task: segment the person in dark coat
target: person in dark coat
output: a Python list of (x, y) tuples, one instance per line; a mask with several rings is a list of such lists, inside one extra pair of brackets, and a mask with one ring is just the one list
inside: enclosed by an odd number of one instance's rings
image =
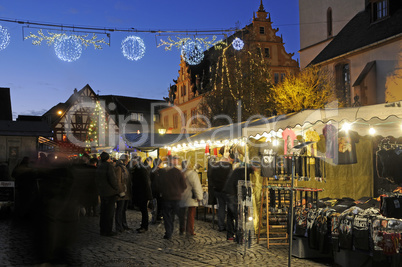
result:
[(19, 165), (15, 167), (12, 173), (12, 177), (15, 181), (15, 213), (21, 218), (26, 218), (31, 217), (34, 210), (33, 206), (35, 201), (37, 197), (36, 174), (34, 170), (29, 163), (29, 157), (24, 157)]
[(131, 198), (131, 175), (126, 167), (129, 161), (128, 155), (122, 155), (116, 164), (115, 170), (119, 188), (120, 192), (124, 192), (124, 197), (119, 196), (117, 200), (115, 219), (115, 224), (116, 232), (122, 232), (126, 230), (133, 230), (128, 227), (126, 216), (126, 212), (128, 205), (129, 201)]
[(169, 165), (166, 174), (161, 177), (161, 190), (163, 201), (163, 216), (164, 220), (165, 232), (164, 239), (171, 239), (173, 233), (174, 227), (174, 221), (175, 215), (179, 215), (180, 204), (181, 196), (184, 191), (187, 187), (184, 176), (183, 172), (178, 168), (179, 164), (179, 157), (175, 156), (170, 158), (168, 163)]
[(99, 201), (99, 197), (97, 187), (97, 179), (96, 172), (97, 168), (98, 160), (93, 158), (90, 158), (88, 165), (88, 167), (90, 175), (90, 182), (89, 182), (85, 192), (87, 195), (86, 202), (84, 206), (86, 210), (88, 216), (98, 217), (97, 208), (98, 210)]
[(69, 260), (66, 257), (68, 249), (72, 246), (78, 233), (79, 212), (79, 198), (82, 188), (72, 172), (69, 164), (67, 158), (58, 157), (58, 159), (47, 168), (41, 169), (38, 175), (40, 178), (38, 181), (39, 195), (38, 208), (38, 217), (37, 224), (35, 228), (35, 233), (39, 243), (35, 246), (38, 250), (39, 254), (43, 261), (51, 264), (56, 263), (64, 263)]
[(80, 159), (79, 164), (74, 164), (72, 169), (77, 185), (80, 189), (81, 194), (79, 197), (79, 204), (85, 208), (85, 214), (88, 216), (97, 216), (97, 212), (96, 210), (98, 203), (98, 191), (96, 182), (97, 178), (97, 169), (96, 165), (90, 165), (90, 157), (85, 153)]
[(151, 185), (152, 194), (154, 198), (153, 201), (152, 223), (156, 223), (161, 222), (162, 218), (162, 198), (160, 186), (160, 181), (161, 177), (165, 174), (166, 170), (165, 168), (161, 168), (162, 166), (162, 161), (160, 158), (156, 158), (153, 163), (153, 168), (150, 175)]
[[(235, 232), (237, 228), (238, 216), (237, 218), (238, 202), (238, 191), (237, 187), (238, 185), (238, 181), (245, 179), (245, 167), (238, 167), (230, 174), (226, 182), (222, 192), (226, 195), (226, 201), (228, 210), (227, 211), (227, 220), (226, 224), (227, 238), (229, 240), (233, 240), (235, 236)], [(258, 168), (257, 164), (253, 165), (247, 166), (247, 180), (250, 181), (250, 174), (254, 172)]]
[(113, 236), (117, 233), (112, 231), (113, 227), (113, 220), (115, 211), (116, 197), (120, 194), (116, 176), (108, 153), (102, 152), (100, 156), (101, 160), (101, 163), (97, 170), (97, 181), (99, 193), (101, 199), (101, 203), (100, 226), (100, 234), (104, 236)]
[(226, 182), (228, 178), (232, 171), (232, 163), (234, 159), (234, 155), (232, 155), (228, 158), (223, 158), (212, 167), (210, 172), (210, 176), (208, 181), (212, 188), (214, 192), (218, 205), (218, 231), (223, 231), (226, 229), (225, 225), (226, 205), (227, 207), (226, 200), (226, 195), (222, 192)]
[(137, 156), (133, 157), (131, 174), (132, 176), (132, 198), (134, 205), (138, 206), (140, 210), (142, 215), (142, 219), (141, 223), (140, 228), (136, 229), (138, 233), (143, 233), (147, 231), (149, 222), (148, 211), (148, 201), (152, 200), (152, 196), (150, 178), (150, 174), (147, 169), (141, 163), (141, 158)]

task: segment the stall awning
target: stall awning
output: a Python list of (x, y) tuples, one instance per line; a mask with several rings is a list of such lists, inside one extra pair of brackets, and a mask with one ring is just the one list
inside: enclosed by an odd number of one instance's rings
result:
[(345, 122), (352, 123), (356, 129), (363, 133), (367, 130), (367, 134), (370, 127), (376, 127), (377, 133), (383, 136), (394, 135), (400, 136), (401, 132), (400, 124), (402, 117), (402, 103), (399, 101), (397, 102), (350, 108), (321, 109), (315, 110), (307, 110), (283, 116), (276, 117), (274, 122), (256, 125), (251, 125), (243, 129), (243, 136), (258, 138), (265, 133), (267, 134), (273, 131), (275, 132), (289, 128), (298, 128), (303, 130), (313, 126), (323, 125), (329, 122), (340, 124)]
[(184, 134), (164, 134), (162, 135), (158, 133), (142, 133), (138, 134), (125, 134), (121, 136), (121, 137), (125, 144), (128, 148), (134, 148), (142, 150), (152, 150), (163, 147), (171, 145), (178, 142), (183, 139), (188, 135)]

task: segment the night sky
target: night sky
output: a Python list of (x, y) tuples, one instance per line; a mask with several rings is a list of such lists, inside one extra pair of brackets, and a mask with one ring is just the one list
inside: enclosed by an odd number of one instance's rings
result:
[[(161, 99), (166, 96), (168, 88), (178, 76), (180, 57), (180, 51), (176, 48), (166, 52), (163, 47), (157, 48), (160, 39), (167, 39), (167, 36), (157, 36), (153, 33), (131, 33), (117, 32), (111, 33), (111, 46), (104, 46), (102, 50), (96, 50), (92, 47), (83, 50), (81, 58), (74, 62), (64, 62), (57, 58), (53, 48), (44, 42), (39, 46), (32, 45), (30, 40), (23, 40), (30, 32), (37, 33), (38, 28), (28, 28), (21, 24), (5, 22), (0, 22), (11, 34), (11, 44), (4, 50), (0, 51), (0, 87), (11, 87), (11, 96), (14, 118), (18, 115), (41, 115), (50, 108), (60, 102), (65, 102), (73, 92), (74, 88), (80, 89), (88, 84), (97, 92), (104, 95), (111, 94), (156, 99)], [(101, 0), (70, 1), (54, 0), (0, 0), (0, 18), (44, 23), (126, 29), (133, 28), (140, 30), (217, 30), (233, 28), (237, 26), (241, 28), (252, 22), (253, 12), (257, 11), (261, 0), (206, 0), (200, 1), (178, 0), (119, 1)], [(286, 52), (295, 54), (293, 58), (298, 58), (299, 43), (299, 27), (298, 0), (263, 0), (265, 11), (270, 12), (274, 28), (279, 28), (277, 35), (283, 35)], [(145, 56), (137, 61), (130, 61), (123, 56), (121, 50), (121, 42), (128, 35), (140, 36), (144, 41), (146, 46)], [(174, 33), (168, 36), (175, 37)], [(216, 37), (223, 38), (222, 34)]]

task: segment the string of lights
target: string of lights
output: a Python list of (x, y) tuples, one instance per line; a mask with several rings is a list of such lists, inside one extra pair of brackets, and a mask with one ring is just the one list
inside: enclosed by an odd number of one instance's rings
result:
[(126, 28), (115, 28), (109, 27), (89, 26), (77, 25), (54, 23), (40, 22), (36, 22), (27, 20), (15, 19), (4, 18), (0, 18), (0, 21), (5, 22), (15, 23), (27, 25), (41, 26), (46, 27), (55, 28), (63, 30), (69, 29), (70, 30), (81, 30), (101, 32), (115, 32), (150, 33), (182, 33), (195, 34), (195, 35), (199, 34), (210, 33), (224, 33), (240, 31), (241, 29), (232, 28), (224, 29), (191, 29), (181, 30), (169, 29), (165, 30), (163, 29), (148, 29)]
[[(134, 28), (119, 28), (77, 25), (30, 21), (18, 19), (0, 18), (0, 22), (16, 23), (23, 25), (23, 40), (31, 39), (33, 45), (41, 45), (44, 41), (48, 46), (53, 45), (56, 54), (59, 59), (68, 62), (72, 62), (78, 60), (81, 56), (83, 49), (91, 45), (96, 49), (102, 49), (102, 45), (106, 45), (110, 46), (110, 33), (115, 32), (140, 33), (165, 34), (186, 34), (187, 36), (183, 38), (176, 36), (177, 40), (173, 40), (169, 35), (167, 41), (160, 39), (160, 43), (157, 47), (164, 46), (167, 51), (174, 46), (180, 50), (183, 57), (186, 62), (191, 65), (196, 65), (200, 63), (204, 57), (204, 50), (212, 46), (216, 46), (218, 50), (222, 46), (223, 40), (217, 40), (216, 34), (227, 36), (227, 33), (234, 33), (243, 30), (234, 28), (224, 29), (207, 29), (173, 30), (151, 29), (145, 30)], [(121, 44), (122, 55), (129, 60), (136, 61), (142, 58), (145, 53), (145, 44), (142, 38), (132, 35), (125, 37)], [(10, 42), (10, 35), (8, 31), (0, 25), (0, 51), (6, 48)], [(242, 40), (237, 38), (232, 48), (239, 50), (243, 48)], [(25, 29), (38, 29), (36, 34), (31, 32), (25, 37)], [(105, 41), (105, 38), (98, 38), (96, 34), (104, 34), (109, 38), (109, 42)], [(195, 36), (204, 35), (213, 35), (209, 41), (207, 36), (203, 38)], [(188, 35), (194, 35), (190, 38)], [(44, 28), (47, 32), (43, 32)], [(88, 35), (92, 32), (92, 36)]]

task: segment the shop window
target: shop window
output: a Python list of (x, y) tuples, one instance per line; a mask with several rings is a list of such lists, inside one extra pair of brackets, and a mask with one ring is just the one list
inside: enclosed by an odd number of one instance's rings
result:
[(327, 36), (330, 37), (333, 35), (332, 30), (333, 30), (332, 21), (332, 9), (329, 7), (327, 11)]

